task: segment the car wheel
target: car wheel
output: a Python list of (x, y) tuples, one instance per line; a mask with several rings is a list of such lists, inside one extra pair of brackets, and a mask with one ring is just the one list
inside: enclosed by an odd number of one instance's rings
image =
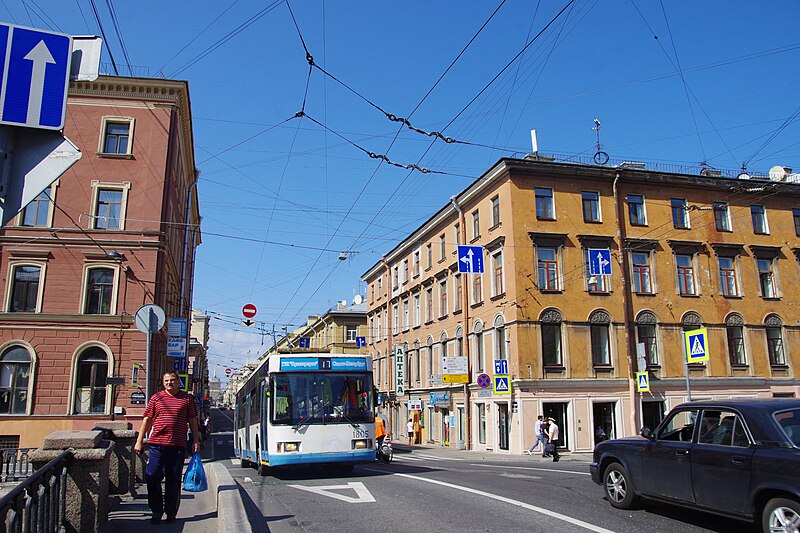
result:
[(796, 532), (800, 531), (800, 504), (796, 501), (783, 498), (774, 498), (767, 503), (762, 514), (762, 530), (765, 532)]
[(638, 502), (639, 498), (635, 492), (630, 481), (630, 476), (626, 469), (618, 463), (613, 463), (606, 468), (603, 476), (605, 493), (609, 502), (613, 507), (621, 509), (630, 509)]

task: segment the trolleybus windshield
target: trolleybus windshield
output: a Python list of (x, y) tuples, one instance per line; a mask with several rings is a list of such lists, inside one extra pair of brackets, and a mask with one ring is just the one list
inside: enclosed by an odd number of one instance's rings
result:
[(272, 374), (271, 404), (272, 425), (355, 424), (373, 422), (372, 387), (370, 375), (362, 373), (351, 373), (300, 372)]

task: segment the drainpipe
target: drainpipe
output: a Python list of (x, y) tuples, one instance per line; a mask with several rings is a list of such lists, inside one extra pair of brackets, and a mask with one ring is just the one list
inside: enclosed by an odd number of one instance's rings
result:
[(613, 194), (616, 212), (617, 230), (620, 246), (620, 256), (619, 260), (621, 271), (622, 294), (624, 313), (624, 320), (625, 342), (628, 354), (629, 376), (628, 382), (629, 398), (631, 405), (629, 422), (634, 434), (638, 433), (641, 408), (637, 398), (635, 384), (635, 373), (637, 369), (637, 354), (635, 336), (631, 333), (631, 328), (636, 328), (632, 298), (632, 289), (628, 275), (630, 268), (628, 254), (625, 248), (625, 241), (627, 237), (623, 203), (619, 197), (618, 183), (622, 172), (617, 168), (613, 183)]
[[(470, 307), (469, 300), (469, 289), (471, 286), (471, 280), (467, 279), (468, 274), (462, 274), (461, 294), (463, 315), (463, 336), (462, 341), (463, 355), (467, 357), (468, 365), (468, 376), (472, 376), (471, 357), (471, 346), (469, 340)], [(465, 427), (465, 449), (472, 449), (471, 444), (471, 412), (469, 382), (463, 385), (465, 417), (464, 421)], [(466, 242), (466, 224), (463, 211), (458, 203), (457, 195), (453, 195), (450, 199), (452, 205), (458, 214), (460, 238), (460, 242)]]

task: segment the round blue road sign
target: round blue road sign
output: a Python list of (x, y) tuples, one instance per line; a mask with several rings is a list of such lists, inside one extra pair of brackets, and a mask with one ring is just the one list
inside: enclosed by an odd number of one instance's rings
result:
[(491, 380), (490, 376), (484, 373), (478, 375), (477, 380), (477, 384), (482, 388), (486, 388), (491, 387)]

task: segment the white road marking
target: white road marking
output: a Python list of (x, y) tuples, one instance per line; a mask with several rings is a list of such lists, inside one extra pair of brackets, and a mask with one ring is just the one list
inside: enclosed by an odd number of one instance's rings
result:
[(531, 467), (507, 466), (500, 465), (496, 465), (476, 464), (474, 463), (469, 466), (477, 466), (487, 468), (510, 469), (515, 469), (530, 470), (539, 471), (556, 472), (573, 474), (580, 475), (592, 475), (588, 472), (582, 472), (566, 470)]
[(459, 461), (464, 461), (464, 459), (457, 458), (441, 457), (431, 455), (421, 454), (420, 454), (416, 453), (418, 454), (413, 454), (417, 457), (419, 457), (432, 460), (438, 460)]
[[(393, 473), (394, 476), (398, 476), (442, 486), (485, 497), (499, 501), (545, 515), (598, 533), (613, 533), (613, 531), (591, 524), (575, 518), (552, 511), (547, 509), (480, 490), (414, 475), (398, 473)], [(385, 474), (385, 471), (369, 469), (364, 469), (371, 471)]]
[(403, 456), (394, 456), (394, 460), (403, 462), (406, 461), (419, 462), (424, 460), (420, 458), (409, 457)]
[[(314, 486), (288, 485), (290, 487), (326, 496), (349, 503), (368, 503), (376, 501), (362, 482), (350, 482), (345, 485)], [(330, 491), (341, 490), (347, 490), (351, 489), (355, 491), (356, 497), (349, 496)]]

